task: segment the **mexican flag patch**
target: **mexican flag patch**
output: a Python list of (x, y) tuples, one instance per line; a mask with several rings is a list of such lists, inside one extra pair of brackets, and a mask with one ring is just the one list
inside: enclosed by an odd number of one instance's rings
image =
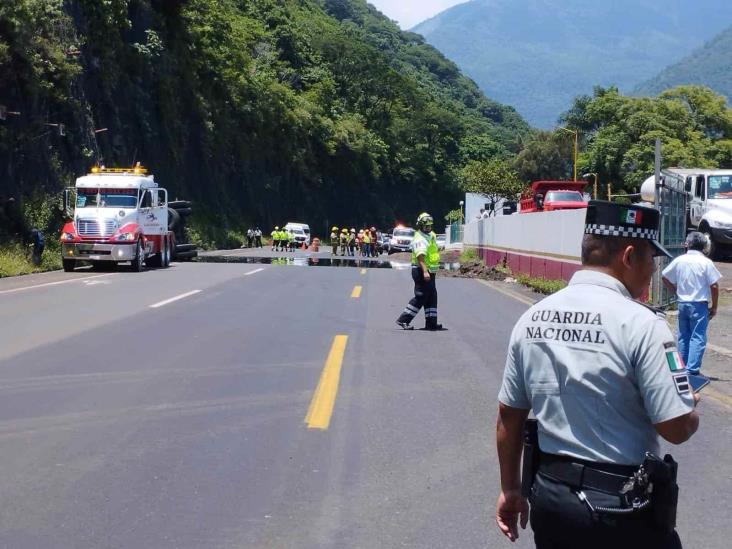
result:
[(666, 350), (666, 357), (668, 365), (671, 371), (674, 372), (680, 371), (685, 369), (685, 365), (677, 350), (676, 349)]

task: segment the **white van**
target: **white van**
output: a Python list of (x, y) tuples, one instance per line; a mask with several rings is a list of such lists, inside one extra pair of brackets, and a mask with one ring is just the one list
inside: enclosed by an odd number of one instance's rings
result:
[(293, 234), (298, 247), (304, 242), (306, 246), (310, 246), (311, 240), (311, 233), (309, 225), (301, 223), (293, 222), (288, 222), (284, 228), (289, 232)]

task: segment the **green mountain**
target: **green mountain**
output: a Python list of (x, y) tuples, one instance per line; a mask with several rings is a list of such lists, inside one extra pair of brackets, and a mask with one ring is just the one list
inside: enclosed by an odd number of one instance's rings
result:
[(667, 89), (684, 84), (702, 84), (727, 97), (728, 101), (732, 99), (732, 25), (693, 53), (677, 63), (667, 68), (655, 77), (638, 86), (633, 93), (640, 95), (655, 95)]
[(0, 124), (0, 232), (14, 232), (18, 211), (50, 231), (59, 227), (58, 211), (47, 201), (96, 162), (123, 167), (141, 160), (175, 196), (195, 201), (195, 228), (221, 240), (229, 230), (255, 223), (265, 228), (292, 219), (309, 222), (318, 234), (329, 224), (391, 224), (397, 219), (411, 219), (421, 210), (430, 210), (438, 219), (459, 202), (456, 172), (470, 159), (512, 154), (529, 127), (514, 110), (487, 99), (469, 79), (418, 35), (403, 31), (362, 0), (20, 0), (0, 3), (0, 103), (11, 113)]
[(611, 2), (604, 0), (474, 0), (449, 9), (413, 29), (452, 60), (492, 98), (515, 107), (531, 124), (544, 128), (552, 127), (575, 96), (591, 93), (594, 86), (618, 86), (621, 91), (630, 91), (638, 84), (694, 50), (729, 25), (732, 20), (732, 3), (727, 0), (615, 0)]

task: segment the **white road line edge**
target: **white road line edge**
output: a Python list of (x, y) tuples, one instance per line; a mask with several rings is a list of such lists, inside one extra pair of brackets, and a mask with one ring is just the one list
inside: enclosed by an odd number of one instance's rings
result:
[(150, 308), (158, 308), (171, 303), (191, 296), (201, 292), (203, 290), (195, 290), (176, 296), (166, 300), (150, 305)]
[(259, 268), (252, 271), (245, 273), (244, 276), (249, 276), (265, 270), (264, 268)]
[(47, 287), (64, 284), (89, 280), (104, 277), (114, 276), (118, 273), (107, 273), (109, 274), (96, 275), (87, 277), (70, 279), (59, 281), (23, 287), (0, 291), (0, 295), (7, 294), (39, 288), (43, 287)]

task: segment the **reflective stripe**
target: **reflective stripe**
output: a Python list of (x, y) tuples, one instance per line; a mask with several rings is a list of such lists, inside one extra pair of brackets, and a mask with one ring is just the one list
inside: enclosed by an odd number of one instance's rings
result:
[(406, 307), (406, 309), (415, 313), (416, 314), (419, 312), (419, 311), (420, 310), (415, 307), (408, 304)]
[(402, 314), (406, 316), (412, 317), (416, 316), (417, 313), (407, 309), (405, 309)]

